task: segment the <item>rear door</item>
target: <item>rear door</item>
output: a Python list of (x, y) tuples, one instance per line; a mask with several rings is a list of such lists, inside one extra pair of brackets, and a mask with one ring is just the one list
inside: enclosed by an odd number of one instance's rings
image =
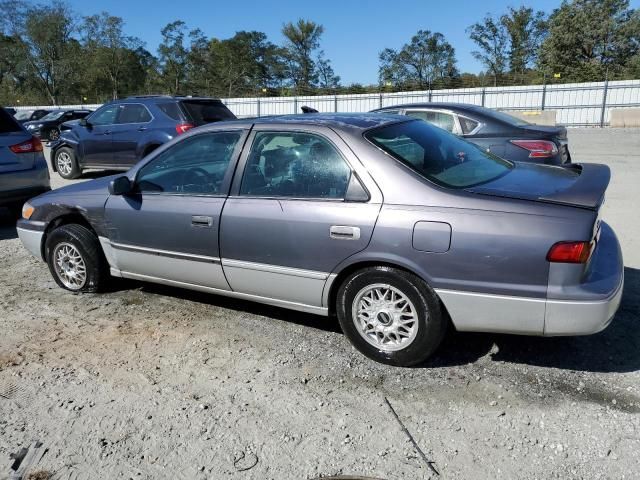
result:
[(0, 108), (0, 173), (19, 171), (33, 168), (36, 153), (15, 153), (11, 148), (29, 140), (32, 138), (31, 134), (27, 133), (19, 123), (9, 114), (4, 109)]
[(113, 127), (112, 132), (113, 160), (115, 165), (133, 165), (139, 160), (136, 152), (139, 140), (147, 129), (153, 118), (150, 112), (143, 104), (135, 103), (119, 104), (116, 123)]
[[(328, 128), (304, 129), (266, 125), (255, 125), (239, 168), (232, 191), (222, 215), (220, 237), (223, 269), (233, 291), (314, 308), (323, 308), (323, 290), (333, 270), (345, 259), (368, 246), (381, 204), (381, 197), (372, 184), (368, 194), (356, 170), (359, 162), (339, 136)], [(348, 192), (357, 190), (364, 194), (348, 202)]]
[(118, 110), (118, 105), (106, 105), (95, 112), (86, 119), (88, 123), (86, 127), (78, 127), (77, 132), (79, 139), (80, 147), (82, 154), (80, 160), (83, 165), (108, 166), (112, 166), (113, 162), (112, 135), (112, 131), (116, 122), (116, 118)]
[(205, 132), (190, 136), (159, 153), (136, 172), (136, 187), (134, 193), (123, 196), (110, 196), (106, 204), (105, 213), (113, 255), (110, 259), (112, 266), (120, 270), (125, 277), (151, 280), (169, 284), (229, 290), (220, 262), (218, 242), (220, 215), (226, 199), (237, 157), (246, 136), (246, 130), (237, 129), (227, 131)]

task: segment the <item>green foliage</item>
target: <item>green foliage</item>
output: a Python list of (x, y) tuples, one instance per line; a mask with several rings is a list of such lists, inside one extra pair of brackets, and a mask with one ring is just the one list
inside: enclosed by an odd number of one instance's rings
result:
[(472, 55), (484, 65), (488, 72), (492, 74), (494, 79), (494, 85), (497, 85), (498, 78), (506, 71), (508, 51), (508, 39), (505, 27), (500, 20), (487, 15), (483, 20), (472, 25), (467, 30), (470, 37), (477, 45), (480, 49), (472, 51)]
[(431, 89), (436, 83), (442, 88), (448, 86), (458, 76), (454, 48), (447, 42), (442, 34), (438, 32), (433, 33), (428, 30), (420, 30), (413, 36), (408, 44), (403, 45), (399, 51), (388, 48), (382, 51), (379, 55), (380, 64), (379, 71), (379, 79), (381, 84), (402, 88), (410, 87), (420, 89)]

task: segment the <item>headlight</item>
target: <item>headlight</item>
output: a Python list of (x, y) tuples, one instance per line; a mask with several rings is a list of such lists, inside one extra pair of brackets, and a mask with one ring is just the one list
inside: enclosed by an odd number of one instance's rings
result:
[(34, 207), (27, 202), (23, 205), (22, 212), (22, 217), (27, 220), (31, 217), (35, 209)]

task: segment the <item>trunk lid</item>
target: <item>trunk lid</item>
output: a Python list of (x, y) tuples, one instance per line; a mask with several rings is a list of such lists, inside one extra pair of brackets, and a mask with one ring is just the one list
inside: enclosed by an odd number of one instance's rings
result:
[(542, 135), (543, 138), (553, 137), (557, 139), (563, 140), (567, 140), (567, 129), (562, 126), (553, 126), (535, 125), (532, 124), (528, 125), (523, 125), (519, 127), (528, 134), (533, 136), (538, 135)]
[(29, 140), (33, 137), (22, 128), (4, 109), (0, 108), (0, 173), (32, 169), (36, 158), (34, 153), (14, 153), (9, 147), (25, 142)]
[(479, 186), (468, 188), (467, 191), (479, 194), (565, 205), (593, 210), (598, 210), (604, 199), (605, 192), (610, 180), (610, 170), (608, 166), (599, 164), (575, 164), (570, 167), (561, 167), (523, 163), (516, 163), (516, 167), (504, 176)]

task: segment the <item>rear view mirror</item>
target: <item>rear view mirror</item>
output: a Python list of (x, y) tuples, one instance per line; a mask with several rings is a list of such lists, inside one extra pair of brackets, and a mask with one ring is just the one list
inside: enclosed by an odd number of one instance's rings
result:
[(112, 180), (109, 184), (109, 193), (112, 195), (125, 195), (129, 193), (133, 190), (133, 184), (130, 179), (126, 176), (121, 176)]

